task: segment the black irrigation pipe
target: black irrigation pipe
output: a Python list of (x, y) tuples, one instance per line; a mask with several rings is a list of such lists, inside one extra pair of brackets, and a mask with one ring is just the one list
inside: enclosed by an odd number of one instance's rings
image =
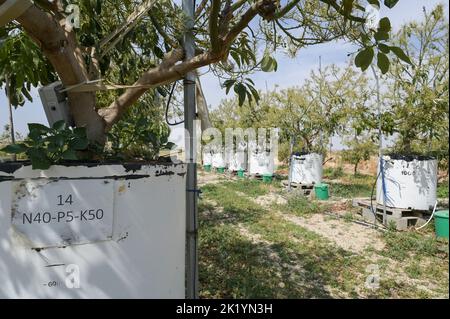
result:
[[(383, 231), (387, 231), (388, 230), (384, 227), (379, 226), (376, 224), (360, 221), (352, 219), (350, 221), (356, 224), (358, 224), (363, 226), (370, 227), (377, 230)], [(329, 212), (322, 212), (323, 214), (334, 217), (340, 219), (345, 219), (345, 218), (337, 214), (336, 214)]]

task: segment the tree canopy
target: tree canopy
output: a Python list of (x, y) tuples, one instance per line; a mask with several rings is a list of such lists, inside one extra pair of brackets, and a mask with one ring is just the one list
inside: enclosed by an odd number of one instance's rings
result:
[[(77, 1), (54, 0), (37, 0), (21, 15), (1, 30), (2, 43), (14, 50), (0, 56), (0, 74), (5, 75), (8, 66), (21, 61), (26, 62), (35, 73), (25, 72), (23, 78), (15, 81), (13, 91), (19, 94), (14, 104), (20, 104), (28, 95), (30, 87), (38, 83), (44, 84), (58, 77), (67, 88), (90, 81), (103, 79), (103, 83), (109, 83), (133, 86), (107, 93), (91, 91), (92, 86), (79, 86), (68, 93), (71, 112), (78, 127), (86, 127), (89, 139), (103, 143), (107, 132), (117, 123), (130, 107), (139, 105), (138, 101), (153, 88), (163, 94), (168, 91), (167, 85), (181, 79), (187, 72), (206, 66), (223, 80), (225, 90), (233, 89), (239, 97), (241, 104), (246, 100), (259, 99), (250, 77), (254, 71), (275, 71), (277, 67), (274, 51), (283, 51), (293, 56), (304, 47), (339, 39), (358, 43), (361, 48), (354, 61), (359, 68), (366, 69), (377, 55), (377, 63), (383, 72), (387, 72), (388, 53), (408, 61), (402, 50), (389, 44), (390, 23), (387, 17), (371, 28), (366, 23), (365, 9), (367, 4), (392, 8), (399, 0), (370, 1), (348, 0), (319, 0), (315, 1), (297, 0), (282, 1), (278, 0), (204, 0), (196, 2), (194, 27), (195, 45), (195, 57), (185, 60), (183, 45), (183, 36), (186, 31), (187, 19), (179, 3), (167, 0), (125, 1), (99, 0)], [(25, 39), (21, 43), (21, 49), (7, 43)]]

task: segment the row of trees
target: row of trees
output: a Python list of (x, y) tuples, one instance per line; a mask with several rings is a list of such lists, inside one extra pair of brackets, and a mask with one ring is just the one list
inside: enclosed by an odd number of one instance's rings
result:
[[(226, 99), (211, 115), (214, 124), (223, 129), (227, 127), (280, 127), (280, 157), (286, 159), (289, 155), (291, 142), (294, 141), (294, 151), (304, 150), (325, 153), (332, 137), (338, 135), (349, 149), (343, 152), (345, 160), (354, 164), (356, 174), (359, 162), (368, 159), (378, 150), (378, 128), (377, 91), (372, 73), (362, 73), (351, 65), (343, 68), (332, 65), (313, 72), (302, 86), (262, 93), (259, 104), (247, 102), (240, 108), (238, 99)], [(443, 167), (448, 165), (448, 131), (449, 119), (448, 96), (448, 35), (449, 27), (444, 15), (443, 7), (439, 5), (430, 12), (424, 12), (424, 21), (407, 23), (395, 36), (394, 42), (408, 54), (411, 64), (405, 64), (398, 60), (391, 61), (389, 72), (380, 78), (381, 96), (381, 127), (383, 133), (395, 141), (392, 151), (404, 153), (425, 153), (438, 156)]]

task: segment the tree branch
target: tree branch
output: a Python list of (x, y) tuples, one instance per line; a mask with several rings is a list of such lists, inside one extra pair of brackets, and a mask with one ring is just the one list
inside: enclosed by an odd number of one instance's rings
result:
[(282, 9), (277, 12), (276, 13), (274, 17), (276, 18), (274, 19), (279, 19), (286, 15), (287, 13), (295, 7), (300, 0), (294, 0), (286, 4)]
[(125, 111), (130, 107), (149, 89), (170, 83), (180, 79), (187, 73), (198, 68), (219, 62), (228, 53), (228, 48), (233, 42), (242, 30), (245, 29), (252, 19), (258, 14), (260, 6), (264, 5), (266, 0), (261, 0), (256, 2), (241, 16), (239, 20), (224, 37), (223, 44), (217, 52), (208, 52), (197, 55), (189, 60), (178, 63), (184, 58), (184, 51), (181, 49), (175, 49), (168, 53), (160, 65), (148, 71), (141, 76), (139, 80), (133, 84), (137, 86), (146, 86), (146, 88), (136, 88), (128, 89), (109, 106), (107, 108), (99, 109), (98, 112), (106, 123), (106, 130), (109, 130), (113, 124), (117, 122)]
[[(66, 30), (65, 20), (56, 21), (52, 15), (42, 10), (35, 5), (33, 5), (16, 19), (27, 33), (41, 48), (43, 52), (58, 74), (63, 84), (66, 86), (74, 85), (89, 80), (89, 74), (80, 48), (77, 43), (75, 35), (72, 31)], [(80, 127), (87, 127), (88, 138), (102, 143), (104, 136), (104, 123), (95, 110), (95, 93), (68, 93), (71, 114), (74, 118), (76, 125)]]
[(214, 54), (214, 52), (218, 52), (220, 49), (219, 28), (218, 21), (221, 4), (221, 0), (212, 0), (212, 1), (209, 20), (209, 30), (211, 46), (211, 50)]

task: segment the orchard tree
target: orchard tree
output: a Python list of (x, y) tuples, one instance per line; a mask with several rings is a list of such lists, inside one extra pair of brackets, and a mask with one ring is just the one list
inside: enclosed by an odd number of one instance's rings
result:
[(376, 125), (373, 120), (374, 115), (371, 109), (371, 97), (373, 93), (365, 76), (350, 65), (342, 69), (333, 64), (320, 70), (311, 72), (310, 77), (306, 79), (303, 86), (270, 91), (264, 93), (258, 92), (259, 99), (257, 104), (246, 100), (243, 105), (239, 106), (239, 98), (224, 100), (217, 109), (211, 113), (212, 120), (215, 126), (223, 131), (228, 127), (232, 128), (241, 127), (279, 127), (280, 158), (285, 159), (289, 158), (291, 140), (295, 142), (293, 151), (303, 151), (325, 153), (330, 139), (333, 135), (360, 134), (370, 131), (368, 127)]
[(443, 5), (438, 5), (430, 12), (424, 11), (424, 22), (411, 22), (403, 26), (395, 37), (395, 42), (409, 56), (410, 65), (394, 60), (387, 75), (387, 90), (385, 99), (390, 107), (385, 115), (385, 129), (390, 133), (399, 135), (395, 147), (396, 152), (409, 153), (413, 152), (434, 154), (448, 159), (448, 140), (449, 106), (448, 102), (449, 86), (448, 70), (449, 66), (449, 26), (445, 16)]
[(295, 141), (294, 149), (325, 154), (331, 138), (336, 135), (341, 135), (345, 133), (350, 117), (361, 97), (371, 96), (366, 92), (359, 92), (367, 87), (365, 77), (350, 65), (344, 68), (340, 68), (335, 65), (331, 65), (319, 70), (311, 72), (310, 76), (302, 87), (290, 88), (275, 94), (276, 98), (277, 118), (273, 124), (279, 123), (282, 129), (281, 136), (288, 144), (291, 140)]
[[(71, 114), (77, 127), (85, 127), (89, 140), (104, 143), (108, 132), (132, 107), (140, 107), (138, 101), (153, 88), (163, 94), (170, 90), (167, 86), (183, 78), (186, 73), (207, 66), (222, 79), (226, 90), (232, 89), (238, 94), (241, 105), (246, 99), (257, 99), (257, 92), (250, 81), (246, 80), (253, 71), (276, 71), (275, 51), (280, 50), (294, 54), (303, 47), (340, 39), (360, 43), (361, 49), (356, 60), (356, 65), (364, 69), (372, 62), (374, 50), (382, 50), (382, 45), (387, 45), (390, 27), (389, 18), (383, 18), (378, 25), (371, 28), (366, 27), (365, 8), (368, 2), (379, 7), (381, 1), (335, 0), (308, 1), (304, 0), (209, 0), (197, 1), (195, 9), (195, 57), (186, 59), (183, 48), (183, 36), (186, 30), (186, 18), (178, 1), (161, 0), (133, 1), (93, 0), (83, 1), (37, 0), (24, 12), (1, 31), (3, 40), (18, 37), (24, 37), (23, 47), (18, 56), (0, 56), (0, 73), (4, 75), (6, 67), (21, 59), (35, 71), (33, 75), (26, 73), (17, 81), (13, 90), (27, 97), (30, 86), (47, 83), (52, 78), (46, 74), (49, 68), (53, 76), (57, 76), (68, 90), (68, 97)], [(110, 94), (92, 91), (92, 87), (99, 89), (109, 83), (126, 85)], [(384, 4), (391, 9), (399, 0), (384, 0)], [(87, 85), (82, 84), (101, 79), (102, 83)], [(40, 61), (46, 61), (46, 67), (39, 68)]]
[(344, 110), (345, 114), (345, 125), (340, 133), (343, 143), (348, 148), (342, 151), (342, 156), (343, 160), (353, 165), (355, 176), (358, 172), (358, 167), (361, 161), (365, 160), (369, 160), (372, 155), (376, 154), (378, 138), (378, 120), (376, 100), (374, 97), (376, 96), (375, 87), (368, 77), (364, 73), (356, 72), (352, 72), (352, 84), (345, 97), (348, 101), (345, 106)]

